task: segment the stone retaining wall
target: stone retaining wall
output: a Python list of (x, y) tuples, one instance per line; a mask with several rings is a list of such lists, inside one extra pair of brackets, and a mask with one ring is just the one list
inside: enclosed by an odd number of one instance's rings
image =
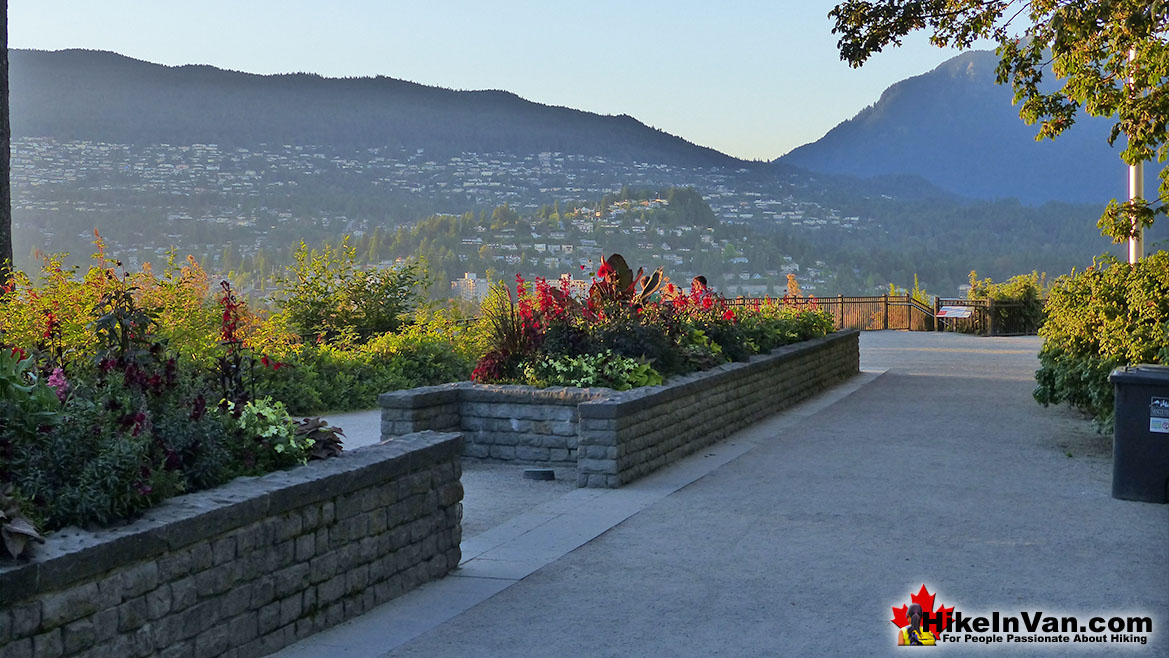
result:
[(779, 348), (746, 362), (726, 364), (708, 371), (672, 378), (667, 384), (619, 392), (607, 389), (537, 388), (522, 386), (485, 386), (466, 382), (391, 392), (380, 396), (383, 438), (424, 429), (463, 432), (467, 457), (535, 464), (576, 464), (580, 487), (618, 487), (676, 460), (859, 372), (859, 331), (846, 330), (818, 339)]
[(461, 390), (460, 428), (463, 432), (465, 455), (471, 457), (537, 463), (560, 464), (575, 463), (577, 459), (578, 405), (598, 395), (587, 390), (558, 388), (539, 390), (517, 386), (467, 386)]
[(0, 658), (121, 657), (158, 656), (249, 658), (269, 654), (293, 642), (358, 615), (456, 567), (460, 559), (462, 495), (459, 435), (425, 432), (401, 437), (389, 444), (359, 449), (337, 458), (257, 478), (242, 478), (221, 487), (168, 500), (132, 524), (93, 533), (67, 529), (54, 534), (30, 562), (0, 562)]
[(527, 386), (505, 385), (477, 385), (470, 382), (455, 383), (390, 392), (378, 396), (382, 414), (381, 430), (383, 439), (400, 433), (428, 429), (463, 432), (465, 456), (482, 459), (532, 464), (575, 464), (577, 460), (578, 420), (578, 404), (614, 393), (609, 389), (586, 389), (559, 387), (540, 389)]
[(707, 371), (673, 379), (668, 386), (640, 388), (610, 397), (584, 402), (579, 407), (580, 420), (578, 484), (590, 487), (617, 487), (654, 471), (823, 390), (859, 372), (859, 331), (849, 330), (808, 342), (778, 348), (767, 355), (757, 355), (747, 362), (726, 364)]

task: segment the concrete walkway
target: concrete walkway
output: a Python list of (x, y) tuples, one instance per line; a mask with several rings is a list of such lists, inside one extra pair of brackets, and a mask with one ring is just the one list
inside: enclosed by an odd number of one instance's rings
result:
[[(336, 628), (289, 647), (277, 656), (707, 656), (880, 655), (896, 653), (891, 611), (925, 583), (940, 602), (969, 616), (1040, 611), (1058, 616), (1150, 616), (1155, 627), (1149, 644), (946, 645), (948, 655), (1169, 655), (1169, 506), (1112, 500), (1110, 443), (1067, 409), (1043, 409), (1030, 398), (1039, 339), (883, 332), (862, 334), (862, 377), (750, 429), (657, 474), (618, 490), (557, 490), (547, 501), (464, 541), (464, 564), (457, 572)], [(478, 492), (467, 486), (468, 507)]]

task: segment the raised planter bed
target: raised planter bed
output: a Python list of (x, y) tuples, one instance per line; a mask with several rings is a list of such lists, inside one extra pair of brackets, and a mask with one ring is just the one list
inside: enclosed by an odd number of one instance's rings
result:
[(778, 348), (768, 354), (673, 379), (663, 385), (618, 392), (607, 389), (548, 388), (484, 385), (466, 382), (391, 392), (380, 396), (383, 438), (425, 430), (462, 432), (467, 457), (536, 464), (576, 464), (580, 487), (619, 487), (783, 409), (859, 372), (859, 331), (845, 330), (817, 339)]
[(55, 533), (28, 562), (0, 563), (0, 656), (63, 658), (75, 656), (262, 656), (364, 612), (456, 567), (461, 557), (461, 438), (456, 434), (425, 432), (403, 436), (388, 444), (358, 449), (336, 458), (257, 478), (242, 478), (215, 489), (170, 499), (128, 525), (92, 532), (68, 529)]

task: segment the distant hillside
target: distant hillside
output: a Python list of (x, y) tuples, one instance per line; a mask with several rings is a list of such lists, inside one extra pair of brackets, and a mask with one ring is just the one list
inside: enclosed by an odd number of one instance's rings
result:
[(552, 151), (685, 165), (744, 165), (741, 161), (647, 126), (628, 116), (606, 116), (534, 103), (504, 91), (453, 91), (388, 78), (330, 79), (308, 74), (259, 76), (202, 66), (165, 67), (106, 52), (75, 50), (51, 52), (10, 49), (11, 120), (13, 136), (98, 140), (119, 143), (213, 143), (236, 146), (256, 144), (307, 144), (345, 148), (422, 148), (440, 155), (467, 151), (529, 154)]
[[(994, 83), (997, 56), (988, 51), (961, 54), (926, 74), (902, 81), (885, 90), (879, 101), (838, 126), (817, 141), (796, 149), (775, 162), (819, 172), (864, 177), (901, 174), (916, 175), (962, 196), (985, 199), (1014, 197), (1029, 203), (1054, 201), (1100, 203), (1127, 193), (1127, 170), (1119, 158), (1119, 146), (1113, 150), (1105, 142), (1112, 122), (1085, 117), (1055, 141), (1034, 142), (1037, 127), (1025, 125), (1018, 117), (1018, 107), (1011, 105), (1012, 89)], [(1150, 186), (1157, 184), (1150, 171)]]

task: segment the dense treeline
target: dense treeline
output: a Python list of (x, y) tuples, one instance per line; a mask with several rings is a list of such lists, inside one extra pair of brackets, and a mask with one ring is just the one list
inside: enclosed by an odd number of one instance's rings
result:
[[(1090, 204), (1047, 203), (1036, 208), (1013, 199), (985, 202), (950, 197), (924, 195), (920, 198), (890, 198), (876, 194), (860, 194), (844, 179), (833, 179), (811, 194), (825, 206), (835, 208), (842, 216), (859, 215), (878, 229), (851, 233), (816, 231), (805, 235), (839, 273), (838, 286), (843, 293), (876, 290), (891, 281), (903, 286), (912, 282), (915, 272), (930, 291), (945, 295), (955, 294), (958, 286), (966, 283), (971, 269), (1003, 281), (1013, 275), (1038, 270), (1053, 276), (1090, 265), (1094, 256), (1107, 252), (1120, 253), (1120, 249), (1099, 234), (1096, 223), (1103, 207)], [(1169, 247), (1169, 227), (1155, 227), (1145, 236), (1150, 250)]]
[[(801, 264), (800, 278), (807, 282), (809, 266), (819, 271), (821, 294), (879, 294), (891, 282), (907, 287), (916, 275), (931, 294), (954, 295), (973, 269), (998, 281), (1035, 269), (1053, 276), (1090, 265), (1092, 257), (1112, 247), (1093, 228), (1099, 208), (1051, 203), (1036, 209), (1013, 201), (973, 202), (949, 199), (892, 199), (862, 195), (847, 185), (828, 184), (810, 196), (844, 217), (855, 215), (865, 218), (853, 230), (830, 225), (817, 228), (763, 223), (723, 224), (696, 190), (688, 189), (638, 190), (626, 188), (593, 201), (555, 202), (524, 214), (507, 205), (455, 214), (433, 214), (410, 224), (396, 217), (370, 223), (373, 229), (355, 232), (345, 221), (309, 218), (257, 228), (197, 221), (167, 221), (159, 207), (121, 207), (102, 213), (46, 215), (43, 223), (71, 240), (72, 262), (84, 263), (95, 224), (112, 245), (150, 244), (164, 234), (183, 252), (192, 252), (209, 271), (233, 274), (233, 280), (243, 289), (269, 290), (302, 241), (317, 246), (351, 233), (359, 262), (369, 266), (417, 256), (427, 263), (435, 297), (448, 293), (448, 282), (467, 272), (553, 276), (579, 269), (580, 258), (597, 260), (600, 253), (620, 252), (639, 265), (664, 266), (673, 278), (704, 274), (719, 286), (739, 285), (741, 272), (760, 273), (765, 278), (743, 282), (783, 289), (783, 274), (767, 275), (793, 263)], [(535, 243), (582, 244), (595, 241), (594, 248), (574, 254), (571, 263), (544, 264), (550, 253), (535, 251)], [(1166, 246), (1165, 227), (1157, 227), (1147, 236), (1151, 251)], [(27, 226), (16, 226), (17, 244), (35, 244)], [(299, 215), (297, 196), (274, 208)], [(35, 263), (34, 247), (18, 253), (18, 263)], [(639, 206), (640, 202), (661, 197), (668, 203), (651, 209)], [(667, 260), (666, 254), (683, 258), (682, 264)], [(513, 243), (514, 251), (503, 251), (499, 245)], [(634, 224), (647, 228), (635, 233)]]

